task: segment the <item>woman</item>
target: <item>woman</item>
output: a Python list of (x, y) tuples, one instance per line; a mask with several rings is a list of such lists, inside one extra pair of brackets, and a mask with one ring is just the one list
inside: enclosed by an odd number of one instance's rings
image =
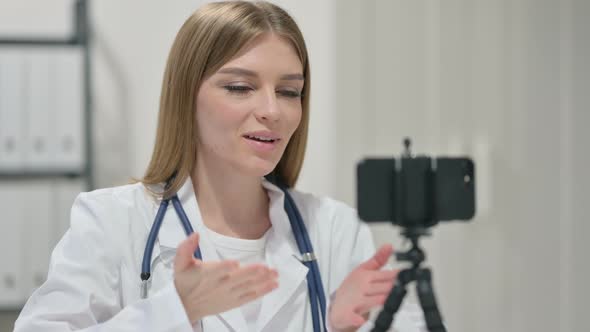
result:
[[(374, 249), (369, 229), (357, 221), (356, 212), (342, 203), (292, 190), (302, 165), (308, 130), (310, 78), (307, 50), (301, 33), (292, 18), (280, 8), (269, 3), (225, 2), (207, 4), (192, 15), (181, 28), (171, 49), (163, 81), (156, 143), (150, 164), (143, 179), (135, 184), (80, 194), (72, 208), (71, 227), (53, 252), (48, 279), (30, 298), (16, 323), (16, 331), (198, 331), (312, 331), (306, 267), (294, 239), (293, 232), (283, 206), (287, 195), (278, 185), (286, 186), (302, 216), (316, 255), (323, 287), (328, 295), (326, 325), (333, 331), (353, 330), (365, 323), (369, 310), (382, 304), (395, 280), (396, 271), (381, 270), (392, 252), (391, 246), (383, 246), (372, 256)], [(172, 197), (176, 192), (195, 232), (188, 239), (174, 211), (165, 214), (151, 259), (151, 276), (144, 286), (149, 295), (143, 299), (139, 280), (146, 241), (162, 200)], [(397, 318), (399, 331), (418, 331), (403, 311)], [(198, 247), (202, 260), (193, 256)]]

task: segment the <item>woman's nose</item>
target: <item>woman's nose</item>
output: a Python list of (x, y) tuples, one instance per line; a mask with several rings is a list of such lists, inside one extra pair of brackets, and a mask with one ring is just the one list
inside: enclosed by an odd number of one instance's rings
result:
[(262, 121), (268, 121), (275, 122), (279, 120), (280, 116), (280, 107), (278, 101), (277, 96), (273, 88), (271, 91), (270, 89), (267, 91), (265, 90), (261, 97), (261, 100), (259, 104), (256, 108), (255, 114), (258, 119)]

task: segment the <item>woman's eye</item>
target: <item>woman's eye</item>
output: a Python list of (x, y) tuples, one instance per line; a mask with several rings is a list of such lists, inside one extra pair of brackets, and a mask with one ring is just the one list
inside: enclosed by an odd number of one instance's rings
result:
[(292, 98), (299, 98), (301, 97), (301, 93), (297, 92), (299, 91), (287, 90), (279, 90), (278, 93), (283, 96), (285, 97)]
[(253, 89), (247, 86), (235, 85), (227, 85), (223, 87), (228, 91), (228, 92), (238, 94), (245, 94), (253, 90)]
[[(224, 87), (229, 93), (234, 94), (241, 95), (245, 95), (253, 91), (255, 89), (249, 86), (239, 85), (225, 85)], [(299, 98), (301, 97), (301, 93), (295, 90), (291, 90), (285, 89), (287, 90), (277, 90), (276, 93), (281, 96), (289, 98)]]

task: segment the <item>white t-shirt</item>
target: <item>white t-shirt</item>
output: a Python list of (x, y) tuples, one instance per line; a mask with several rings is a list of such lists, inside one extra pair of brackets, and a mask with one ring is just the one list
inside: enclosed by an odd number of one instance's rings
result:
[[(217, 233), (210, 229), (206, 228), (208, 238), (210, 239), (219, 255), (224, 260), (234, 260), (239, 261), (241, 265), (245, 265), (255, 263), (266, 263), (265, 256), (265, 251), (267, 239), (270, 229), (260, 238), (252, 240), (230, 237)], [(242, 313), (250, 331), (255, 331), (257, 320), (261, 309), (262, 297), (241, 306)]]

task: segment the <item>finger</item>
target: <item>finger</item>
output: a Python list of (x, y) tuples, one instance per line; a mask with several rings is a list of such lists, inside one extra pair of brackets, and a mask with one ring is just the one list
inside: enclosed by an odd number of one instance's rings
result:
[(246, 279), (241, 279), (235, 282), (228, 286), (231, 292), (236, 292), (241, 294), (255, 288), (260, 286), (269, 282), (277, 282), (276, 275), (272, 274), (253, 276)]
[(240, 293), (237, 297), (240, 304), (239, 305), (249, 302), (263, 296), (267, 294), (278, 287), (278, 282), (274, 281), (269, 281), (260, 285), (246, 289), (239, 289)]
[(277, 270), (272, 270), (262, 265), (256, 266), (251, 265), (240, 269), (231, 273), (229, 277), (225, 286), (231, 289), (238, 287), (243, 287), (253, 282), (260, 281), (265, 282), (263, 281), (275, 280), (278, 276)]
[(371, 258), (360, 265), (361, 268), (369, 270), (377, 270), (384, 266), (393, 252), (393, 247), (388, 244), (381, 246), (377, 252)]
[(396, 280), (399, 272), (399, 270), (377, 270), (379, 271), (374, 271), (373, 275), (371, 277), (371, 282), (380, 282)]
[[(340, 315), (343, 316), (339, 319), (340, 323), (337, 325), (341, 325), (336, 329), (341, 329), (343, 330), (348, 329), (351, 327), (357, 328), (364, 324), (366, 321), (368, 319), (354, 312), (350, 312), (345, 315)], [(330, 319), (332, 319), (332, 315), (330, 315)], [(335, 326), (334, 325), (333, 322), (331, 325)]]
[(383, 282), (378, 282), (370, 284), (369, 288), (367, 290), (364, 295), (366, 296), (383, 295), (383, 294), (388, 295), (392, 288), (395, 282), (391, 281), (385, 281)]
[(251, 264), (246, 266), (245, 266), (236, 271), (232, 272), (231, 278), (246, 278), (250, 277), (254, 275), (260, 275), (273, 274), (277, 272), (271, 269), (264, 265), (260, 264)]
[(368, 312), (372, 309), (376, 307), (381, 306), (384, 304), (387, 297), (387, 295), (375, 295), (373, 296), (369, 296), (365, 297), (364, 301), (359, 305), (357, 307), (355, 311), (356, 312), (360, 314), (364, 314)]
[(174, 271), (181, 271), (186, 269), (190, 266), (193, 265), (196, 260), (194, 257), (194, 252), (198, 246), (199, 241), (199, 237), (198, 233), (194, 232), (179, 244), (177, 249), (175, 258), (174, 263)]
[(363, 325), (366, 321), (366, 319), (362, 316), (358, 314), (353, 312), (348, 318), (349, 319), (348, 324), (352, 326), (353, 327), (357, 328)]

